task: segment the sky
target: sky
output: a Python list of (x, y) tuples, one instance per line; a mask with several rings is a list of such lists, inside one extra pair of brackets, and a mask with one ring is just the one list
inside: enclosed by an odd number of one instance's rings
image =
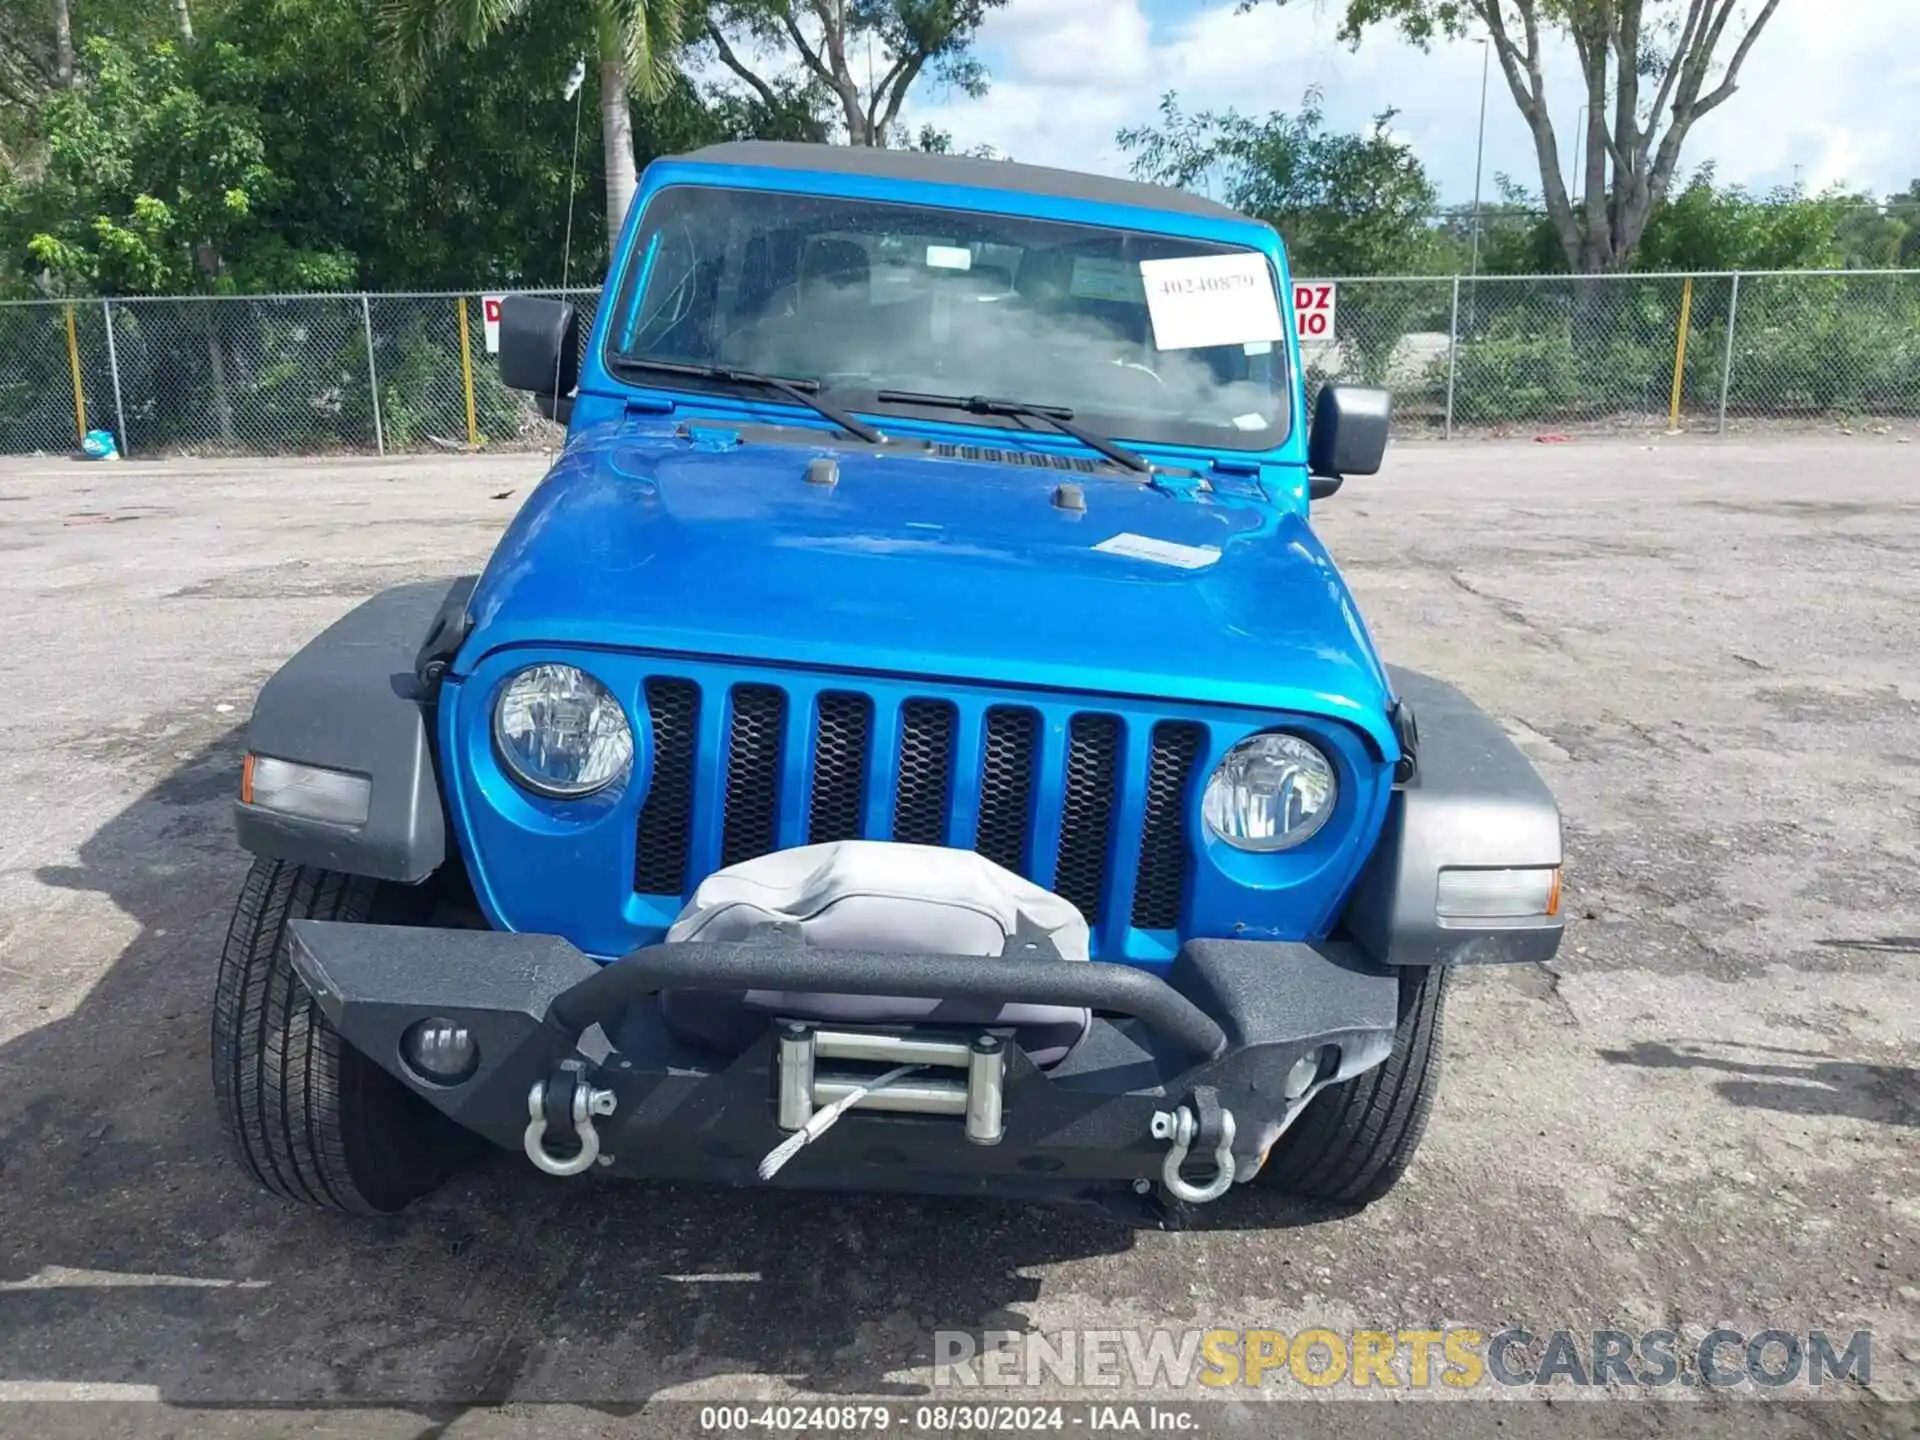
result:
[[(1152, 120), (1162, 92), (1176, 89), (1184, 109), (1235, 107), (1248, 114), (1295, 109), (1309, 85), (1322, 89), (1329, 123), (1343, 130), (1363, 129), (1386, 107), (1399, 111), (1392, 124), (1430, 171), (1446, 205), (1473, 199), (1484, 47), (1468, 40), (1423, 54), (1384, 30), (1373, 32), (1356, 52), (1335, 39), (1343, 0), (1296, 0), (1239, 14), (1236, 0), (1013, 0), (989, 16), (976, 49), (992, 76), (991, 91), (979, 100), (922, 87), (903, 116), (912, 124), (932, 123), (952, 133), (959, 149), (984, 143), (1017, 160), (1125, 175), (1128, 161), (1113, 141), (1117, 128)], [(1816, 192), (1832, 184), (1887, 194), (1920, 177), (1920, 0), (1784, 0), (1744, 66), (1738, 94), (1695, 126), (1681, 161), (1683, 172), (1713, 160), (1720, 180), (1761, 190), (1798, 181)], [(1496, 63), (1488, 86), (1484, 194), (1495, 197), (1494, 174), (1504, 171), (1534, 193), (1540, 185), (1533, 145)], [(1578, 118), (1581, 96), (1570, 50), (1553, 56), (1547, 77), (1562, 141)]]

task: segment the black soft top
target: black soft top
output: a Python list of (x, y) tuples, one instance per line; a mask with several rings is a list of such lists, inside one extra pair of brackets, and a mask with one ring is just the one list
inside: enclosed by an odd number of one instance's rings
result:
[(688, 162), (811, 171), (1018, 192), (1216, 218), (1245, 219), (1249, 218), (1213, 200), (1174, 188), (1066, 170), (1005, 161), (913, 151), (781, 141), (744, 141), (715, 144), (674, 158)]

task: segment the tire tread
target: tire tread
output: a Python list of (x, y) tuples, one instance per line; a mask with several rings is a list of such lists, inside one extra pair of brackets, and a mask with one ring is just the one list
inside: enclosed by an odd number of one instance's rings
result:
[(243, 1168), (268, 1192), (303, 1204), (360, 1214), (392, 1213), (439, 1184), (450, 1168), (449, 1123), (343, 1042), (299, 981), (286, 951), (288, 921), (301, 917), (353, 923), (372, 919), (383, 898), (381, 882), (263, 858), (256, 860), (243, 883), (223, 950), (214, 992), (211, 1044), (214, 1090), (222, 1125)]

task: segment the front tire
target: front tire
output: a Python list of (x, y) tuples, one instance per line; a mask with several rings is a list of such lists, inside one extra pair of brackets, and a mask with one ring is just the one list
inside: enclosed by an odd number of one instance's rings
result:
[(287, 921), (298, 917), (347, 922), (419, 923), (422, 896), (406, 887), (262, 858), (255, 861), (243, 885), (219, 965), (212, 1019), (212, 1074), (221, 1123), (242, 1165), (260, 1185), (278, 1196), (323, 1208), (360, 1214), (393, 1213), (437, 1187), (458, 1164), (464, 1148), (459, 1130), (377, 1065), (343, 1043), (292, 969), (285, 941)]
[(1447, 968), (1408, 967), (1400, 972), (1399, 1016), (1392, 1050), (1384, 1063), (1319, 1093), (1282, 1136), (1257, 1179), (1301, 1198), (1363, 1206), (1385, 1195), (1407, 1171), (1424, 1133), (1439, 1080)]

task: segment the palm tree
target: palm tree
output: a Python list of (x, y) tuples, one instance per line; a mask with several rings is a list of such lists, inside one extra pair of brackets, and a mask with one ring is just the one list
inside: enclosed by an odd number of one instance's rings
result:
[(682, 39), (691, 0), (382, 0), (383, 21), (404, 65), (415, 76), (430, 57), (456, 45), (477, 49), (530, 9), (558, 11), (563, 3), (587, 5), (596, 43), (609, 243), (617, 236), (638, 184), (629, 92), (644, 100), (658, 100), (671, 88), (676, 75), (674, 56)]

